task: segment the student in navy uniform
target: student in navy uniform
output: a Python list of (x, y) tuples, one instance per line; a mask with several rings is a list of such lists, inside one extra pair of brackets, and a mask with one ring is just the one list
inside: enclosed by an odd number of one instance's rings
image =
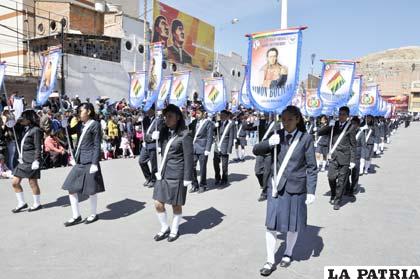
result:
[[(153, 194), (158, 219), (161, 225), (161, 229), (154, 237), (155, 241), (160, 241), (167, 238), (168, 242), (175, 241), (179, 236), (179, 225), (182, 218), (182, 207), (186, 203), (187, 187), (192, 184), (193, 174), (193, 139), (187, 128), (182, 112), (177, 106), (170, 104), (163, 112), (165, 120), (165, 124), (158, 136), (162, 152), (162, 161), (158, 172)], [(171, 205), (173, 210), (173, 220), (170, 228), (168, 224), (165, 204)]]
[[(216, 134), (216, 144), (214, 153), (213, 164), (215, 172), (215, 185), (220, 185), (220, 187), (225, 187), (228, 183), (228, 168), (229, 156), (232, 152), (233, 143), (235, 135), (234, 134), (234, 123), (230, 118), (231, 114), (228, 110), (223, 110), (220, 114), (221, 119), (220, 123), (216, 123), (215, 126), (218, 132)], [(220, 175), (220, 162), (222, 165), (222, 175)]]
[(356, 197), (354, 196), (357, 191), (358, 183), (359, 179), (360, 165), (362, 154), (362, 150), (366, 145), (366, 141), (364, 131), (360, 126), (360, 119), (357, 117), (353, 117), (351, 121), (352, 125), (352, 126), (355, 130), (356, 134), (356, 142), (357, 142), (355, 158), (355, 166), (354, 168), (350, 170), (349, 178), (347, 181), (346, 195), (351, 197), (352, 198)]
[[(326, 135), (320, 136), (318, 135), (316, 140), (315, 143), (316, 152), (317, 164), (321, 172), (324, 172), (327, 164), (327, 158), (329, 150), (329, 144), (330, 138)], [(319, 118), (319, 126), (317, 127), (317, 131), (325, 127), (327, 127), (328, 123), (328, 117), (325, 115), (321, 115)]]
[(25, 203), (23, 191), (21, 184), (22, 178), (28, 178), (29, 184), (32, 190), (34, 205), (27, 211), (36, 211), (42, 208), (40, 200), (40, 189), (38, 183), (38, 179), (40, 179), (40, 170), (41, 150), (43, 134), (39, 126), (39, 120), (37, 114), (32, 110), (25, 110), (17, 122), (18, 122), (14, 129), (22, 132), (18, 148), (20, 149), (20, 154), (17, 167), (14, 169), (13, 176), (12, 185), (16, 195), (18, 203), (16, 208), (11, 211), (16, 214), (29, 206)]
[(377, 130), (375, 127), (374, 120), (373, 116), (369, 115), (367, 117), (366, 115), (366, 120), (362, 125), (363, 130), (366, 144), (365, 145), (362, 149), (362, 153), (361, 164), (360, 168), (359, 175), (366, 174), (368, 174), (370, 169), (372, 159), (374, 155), (374, 147)]
[[(190, 193), (198, 191), (200, 194), (207, 190), (207, 165), (208, 157), (210, 153), (213, 141), (214, 131), (214, 125), (211, 120), (206, 118), (206, 114), (203, 107), (199, 107), (196, 112), (196, 118), (190, 125), (190, 129), (192, 132), (193, 137), (194, 157), (194, 164), (192, 188), (191, 187)], [(198, 161), (200, 165), (200, 183), (198, 183), (196, 166)]]
[[(255, 146), (253, 150), (254, 154), (259, 156), (269, 154), (277, 156), (277, 164), (276, 169), (270, 168), (270, 177), (268, 185), (268, 193), (266, 223), (267, 230), (266, 235), (267, 262), (260, 271), (261, 275), (266, 276), (270, 275), (276, 268), (275, 259), (275, 251), (277, 239), (277, 233), (287, 233), (286, 248), (284, 255), (280, 263), (280, 267), (287, 267), (291, 264), (293, 256), (293, 250), (300, 232), (303, 232), (307, 224), (307, 205), (312, 203), (315, 199), (315, 192), (317, 181), (317, 169), (314, 146), (312, 136), (305, 132), (305, 125), (301, 114), (298, 108), (294, 106), (289, 106), (282, 112), (282, 120), (284, 127), (279, 134), (275, 134)], [(273, 183), (274, 178), (273, 173), (276, 172), (277, 180)], [(274, 154), (274, 147), (277, 146), (277, 154)]]
[(100, 123), (95, 120), (95, 111), (92, 103), (82, 103), (78, 109), (79, 116), (83, 124), (82, 131), (75, 153), (75, 163), (63, 184), (63, 189), (68, 191), (72, 212), (72, 218), (63, 224), (67, 227), (82, 223), (82, 218), (79, 209), (79, 205), (78, 194), (89, 197), (91, 209), (91, 215), (83, 221), (86, 225), (98, 221), (97, 210), (97, 194), (105, 191), (103, 179), (99, 162), (101, 158), (101, 143), (102, 133)]
[[(248, 126), (245, 115), (242, 113), (240, 113), (237, 118), (237, 121), (235, 121), (235, 148), (237, 159), (236, 157), (235, 161), (239, 162), (241, 161), (245, 161), (245, 147), (247, 143), (246, 139), (247, 131), (247, 126)], [(241, 150), (238, 150), (240, 146)]]
[[(271, 165), (272, 160), (270, 152), (269, 154), (260, 155), (256, 156), (255, 171), (256, 176), (258, 180), (261, 190), (262, 190), (259, 198), (257, 200), (261, 202), (267, 200), (267, 188)], [(265, 119), (264, 122), (260, 120), (259, 135), (259, 142), (265, 141), (273, 134), (278, 130), (278, 125), (275, 120), (275, 116), (271, 115), (266, 123)], [(264, 125), (263, 129), (260, 125)]]
[[(145, 182), (143, 185), (150, 188), (153, 187), (156, 181), (155, 173), (157, 172), (157, 157), (156, 138), (157, 132), (161, 129), (162, 125), (162, 119), (159, 117), (155, 117), (155, 111), (153, 105), (147, 112), (147, 116), (143, 120), (143, 128), (144, 130), (143, 143), (139, 158), (139, 164), (145, 178)], [(151, 164), (151, 170), (148, 164), (149, 160)]]
[(329, 153), (330, 161), (328, 171), (328, 178), (331, 191), (331, 196), (330, 203), (334, 205), (334, 210), (338, 210), (340, 209), (342, 197), (345, 191), (350, 169), (354, 168), (356, 164), (356, 137), (355, 129), (351, 126), (351, 122), (349, 119), (349, 108), (345, 106), (339, 109), (339, 121), (331, 120), (330, 125), (322, 128), (318, 132), (319, 136), (330, 136), (332, 130), (332, 148)]

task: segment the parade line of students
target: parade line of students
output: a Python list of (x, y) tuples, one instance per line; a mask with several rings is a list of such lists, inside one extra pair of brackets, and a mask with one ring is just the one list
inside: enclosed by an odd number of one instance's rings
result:
[[(337, 119), (323, 115), (315, 119), (305, 120), (297, 106), (287, 106), (281, 115), (261, 115), (258, 128), (259, 142), (253, 146), (253, 153), (256, 157), (255, 172), (261, 191), (258, 201), (267, 200), (266, 223), (266, 243), (267, 259), (259, 274), (269, 276), (277, 267), (274, 257), (278, 233), (286, 233), (286, 249), (279, 265), (286, 268), (293, 262), (293, 250), (299, 234), (305, 230), (307, 223), (307, 206), (315, 201), (318, 172), (328, 171), (328, 180), (331, 192), (330, 202), (335, 210), (339, 210), (345, 195), (351, 198), (357, 193), (359, 176), (369, 174), (371, 170), (372, 158), (384, 152), (384, 144), (390, 142), (391, 135), (395, 133), (402, 121), (401, 117), (386, 119), (368, 115), (362, 119), (349, 116), (349, 107), (340, 107)], [(229, 157), (235, 147), (237, 162), (244, 162), (250, 126), (247, 122), (247, 112), (242, 111), (236, 115), (227, 110), (221, 111), (217, 118), (207, 115), (203, 107), (195, 108), (195, 118), (188, 126), (181, 110), (176, 105), (168, 105), (161, 114), (155, 114), (153, 107), (141, 120), (145, 137), (138, 161), (145, 178), (144, 186), (153, 188), (153, 198), (160, 228), (154, 237), (156, 241), (174, 242), (180, 237), (179, 226), (182, 219), (182, 208), (186, 203), (187, 191), (202, 193), (208, 189), (207, 176), (208, 157), (213, 147), (213, 165), (215, 173), (215, 186), (221, 189), (229, 185)], [(97, 209), (97, 194), (106, 191), (100, 165), (102, 129), (97, 119), (93, 105), (89, 103), (81, 103), (77, 109), (80, 121), (79, 130), (74, 132), (79, 136), (71, 163), (72, 169), (63, 183), (62, 189), (68, 192), (72, 213), (71, 217), (63, 224), (67, 227), (82, 223), (89, 224), (98, 220)], [(42, 210), (41, 191), (37, 181), (41, 178), (40, 161), (43, 134), (39, 126), (39, 119), (34, 110), (26, 110), (15, 123), (7, 123), (17, 134), (18, 165), (13, 172), (12, 186), (17, 198), (17, 206), (11, 212), (18, 213), (28, 208), (20, 182), (27, 177), (33, 194), (33, 203), (28, 212)], [(78, 195), (89, 197), (91, 213), (85, 220), (80, 216)], [(166, 205), (171, 206), (173, 214), (172, 223), (168, 221)], [(156, 158), (160, 155), (162, 159), (159, 167)], [(63, 127), (69, 126), (63, 119)], [(197, 164), (200, 170), (198, 175)]]

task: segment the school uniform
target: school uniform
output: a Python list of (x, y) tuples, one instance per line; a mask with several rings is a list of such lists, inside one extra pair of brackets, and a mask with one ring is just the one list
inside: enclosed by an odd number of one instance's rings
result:
[(244, 149), (247, 143), (246, 139), (247, 131), (247, 127), (248, 125), (246, 121), (244, 120), (245, 121), (240, 121), (237, 123), (235, 123), (235, 148), (238, 148), (240, 145), (242, 149)]
[(361, 153), (362, 158), (366, 161), (371, 161), (372, 158), (374, 154), (374, 147), (376, 135), (376, 129), (372, 126), (368, 126), (368, 128), (363, 130), (365, 141), (366, 144), (362, 147), (362, 155)]
[[(75, 153), (75, 160), (76, 164), (71, 170), (64, 182), (62, 189), (67, 191), (72, 194), (76, 193), (80, 193), (85, 196), (91, 196), (105, 191), (104, 183), (99, 162), (101, 157), (101, 143), (102, 133), (100, 123), (94, 120), (90, 120), (82, 126), (82, 133), (79, 139)], [(96, 165), (98, 167), (98, 171), (94, 173), (90, 173), (90, 169), (92, 165)]]
[(345, 190), (349, 174), (349, 167), (350, 163), (356, 163), (356, 140), (355, 135), (356, 135), (354, 127), (352, 127), (349, 121), (340, 124), (337, 120), (334, 127), (326, 126), (319, 130), (318, 135), (323, 136), (331, 136), (331, 130), (333, 134), (332, 139), (332, 145), (335, 150), (331, 150), (329, 154), (331, 157), (328, 172), (328, 178), (331, 191), (331, 201), (334, 201), (334, 209), (339, 209), (340, 203)]
[(172, 132), (166, 128), (164, 128), (161, 133), (159, 142), (162, 152), (162, 162), (157, 174), (157, 180), (154, 187), (153, 199), (166, 204), (177, 205), (185, 205), (186, 199), (187, 187), (184, 187), (184, 181), (188, 181), (191, 182), (193, 178), (193, 139), (190, 133), (186, 130), (176, 133)]
[(32, 163), (36, 160), (40, 162), (41, 160), (41, 156), (42, 142), (43, 134), (40, 128), (35, 126), (28, 126), (24, 127), (22, 139), (20, 141), (19, 145), (21, 156), (18, 164), (14, 170), (13, 175), (20, 178), (40, 179), (40, 168), (36, 170), (32, 170)]
[[(229, 156), (232, 152), (234, 137), (235, 137), (234, 130), (234, 123), (230, 119), (225, 121), (221, 122), (219, 127), (217, 128), (218, 132), (215, 136), (219, 138), (216, 143), (213, 161), (213, 164), (215, 172), (215, 176), (216, 184), (220, 183), (225, 184), (228, 182), (228, 168)], [(222, 163), (222, 175), (220, 175), (220, 163)]]
[[(296, 130), (290, 134), (283, 129), (279, 132), (280, 138), (280, 143), (277, 147), (277, 165), (275, 170), (271, 163), (268, 185), (266, 220), (265, 224), (268, 230), (280, 232), (300, 232), (307, 226), (307, 207), (305, 203), (307, 194), (315, 194), (317, 179), (317, 166), (313, 141), (312, 136), (306, 133), (300, 133)], [(274, 147), (269, 145), (269, 141), (265, 140), (254, 146), (253, 153), (258, 156), (263, 156), (269, 154), (274, 157)], [(277, 175), (286, 156), (287, 152), (292, 145), (295, 138), (298, 142), (282, 174), (278, 179), (279, 183), (273, 179), (274, 170)], [(273, 191), (273, 185), (275, 186)]]
[(357, 188), (359, 179), (361, 165), (362, 151), (363, 149), (366, 145), (366, 140), (364, 130), (357, 128), (359, 129), (355, 130), (356, 134), (356, 141), (355, 162), (355, 166), (354, 168), (350, 170), (350, 179), (348, 180), (346, 192), (349, 195), (354, 195), (355, 192)]
[[(207, 166), (208, 156), (205, 155), (206, 151), (209, 153), (213, 144), (214, 126), (213, 122), (208, 119), (197, 120), (196, 118), (190, 126), (192, 132), (193, 138), (193, 153), (194, 157), (193, 174), (193, 180), (192, 185), (194, 189), (207, 187)], [(196, 166), (198, 162), (200, 166), (200, 183), (198, 183)]]
[[(327, 157), (329, 150), (329, 145), (330, 139), (328, 135), (324, 135), (320, 136), (318, 133), (318, 136), (315, 142), (316, 149), (315, 152), (319, 154), (322, 154), (324, 158), (328, 158)], [(319, 126), (317, 130), (319, 131), (320, 130), (323, 128), (328, 127), (326, 123), (325, 125), (321, 126)]]
[[(140, 152), (139, 160), (139, 164), (143, 173), (144, 177), (145, 177), (147, 186), (152, 187), (156, 180), (155, 174), (157, 171), (157, 155), (156, 140), (152, 140), (152, 133), (156, 130), (156, 126), (158, 132), (162, 128), (163, 122), (161, 118), (154, 117), (150, 118), (146, 116), (143, 121), (144, 137), (143, 136), (144, 146)], [(149, 160), (151, 164), (151, 170), (148, 164)]]

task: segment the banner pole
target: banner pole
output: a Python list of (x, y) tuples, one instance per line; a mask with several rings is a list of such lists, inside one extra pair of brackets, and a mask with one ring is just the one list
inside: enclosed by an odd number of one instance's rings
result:
[[(273, 187), (272, 191), (274, 191), (274, 189), (277, 189), (277, 143), (274, 147), (273, 164), (273, 183), (275, 183), (275, 185), (273, 185)], [(276, 124), (277, 120), (277, 113), (275, 113), (274, 116), (274, 122), (275, 120), (274, 129), (274, 134), (277, 134)], [(275, 193), (272, 193), (272, 197), (274, 194)]]

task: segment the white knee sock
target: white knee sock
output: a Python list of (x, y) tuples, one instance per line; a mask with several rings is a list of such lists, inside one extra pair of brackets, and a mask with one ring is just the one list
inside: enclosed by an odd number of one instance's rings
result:
[(267, 230), (266, 233), (266, 246), (267, 258), (267, 262), (273, 264), (275, 263), (275, 254), (277, 239), (277, 233), (274, 231)]
[(239, 149), (235, 149), (237, 157), (238, 160), (240, 158)]
[(317, 167), (320, 168), (321, 168), (321, 165), (322, 161), (320, 160), (316, 160), (317, 164)]
[(157, 216), (159, 221), (161, 225), (161, 229), (160, 232), (162, 233), (166, 232), (169, 227), (167, 220), (167, 215), (166, 210), (165, 212), (159, 213), (157, 213)]
[(33, 203), (34, 201), (33, 205), (33, 209), (34, 208), (38, 207), (41, 203), (40, 202), (40, 195), (33, 195)]
[(293, 254), (293, 250), (297, 240), (298, 236), (298, 232), (287, 232), (287, 235), (285, 255), (292, 256)]
[(91, 215), (94, 216), (97, 214), (97, 194), (93, 194), (95, 195), (90, 195), (89, 199), (91, 208)]
[(181, 221), (182, 217), (182, 214), (175, 214), (174, 213), (173, 218), (171, 229), (171, 233), (172, 235), (176, 235), (178, 232), (179, 225)]
[(18, 204), (17, 207), (20, 207), (24, 205), (25, 203), (23, 190), (22, 192), (16, 193), (16, 196)]
[(365, 159), (361, 158), (360, 161), (360, 165), (359, 174), (363, 174), (365, 165)]
[(369, 161), (366, 161), (365, 168), (365, 172), (367, 173), (370, 167), (371, 163), (370, 159)]
[(71, 204), (72, 212), (73, 216), (71, 216), (75, 219), (79, 217), (80, 215), (79, 206), (79, 202), (77, 193), (75, 194), (69, 194), (70, 204)]
[(380, 145), (380, 149), (383, 153), (384, 149), (384, 142), (381, 142)]
[(322, 169), (324, 169), (324, 171), (327, 163), (327, 162), (328, 161), (324, 160), (322, 162)]
[(245, 155), (245, 149), (242, 149), (241, 152), (241, 159), (244, 159)]

